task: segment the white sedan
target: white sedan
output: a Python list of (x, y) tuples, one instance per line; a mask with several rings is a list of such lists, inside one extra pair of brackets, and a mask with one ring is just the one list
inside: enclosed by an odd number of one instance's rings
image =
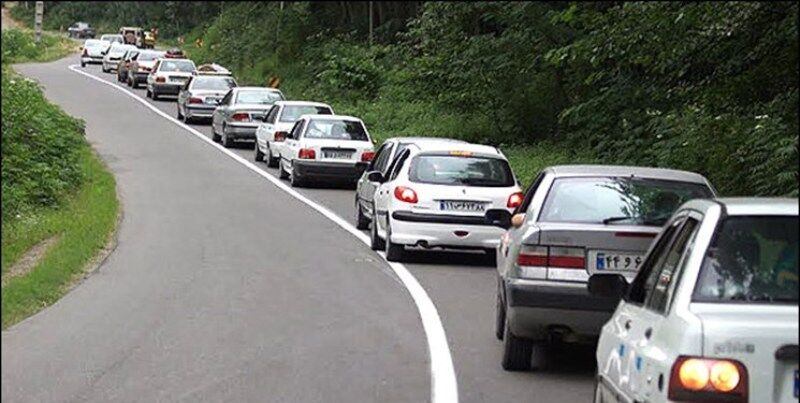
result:
[(699, 199), (688, 202), (678, 209), (654, 242), (636, 277), (629, 286), (621, 274), (594, 274), (589, 281), (589, 291), (596, 295), (622, 299), (612, 317), (603, 327), (596, 352), (598, 377), (594, 402), (765, 402), (786, 403), (798, 401), (798, 257), (798, 199), (748, 199)]
[(280, 147), (280, 158), (279, 169), (281, 179), (291, 178), (291, 186), (301, 186), (309, 181), (318, 180), (355, 183), (374, 156), (374, 146), (363, 122), (355, 117), (336, 115), (303, 115), (295, 124)]
[(401, 261), (405, 247), (410, 246), (473, 249), (481, 249), (492, 254), (505, 230), (503, 226), (510, 220), (512, 210), (521, 204), (523, 196), (505, 156), (495, 147), (465, 143), (434, 142), (436, 143), (412, 144), (395, 158), (385, 175), (380, 172), (370, 172), (368, 180), (380, 183), (374, 195), (374, 217), (371, 228), (372, 249), (385, 249), (387, 259), (391, 261)]
[(333, 108), (329, 105), (322, 103), (302, 101), (276, 101), (256, 130), (256, 136), (254, 161), (258, 162), (265, 159), (269, 167), (277, 167), (280, 155), (278, 143), (282, 143), (297, 120), (303, 115), (309, 114), (330, 115), (334, 114)]

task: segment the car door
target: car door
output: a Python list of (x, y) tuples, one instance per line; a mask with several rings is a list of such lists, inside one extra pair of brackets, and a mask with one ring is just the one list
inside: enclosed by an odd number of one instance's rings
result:
[(264, 120), (260, 123), (256, 133), (257, 140), (262, 147), (262, 149), (266, 149), (268, 141), (270, 149), (273, 145), (272, 142), (274, 139), (274, 131), (275, 123), (281, 109), (281, 105), (273, 105), (269, 111), (265, 116)]
[(152, 86), (154, 81), (155, 74), (157, 73), (161, 63), (161, 60), (157, 60), (154, 64), (154, 65), (150, 72), (147, 76), (146, 83), (147, 89), (152, 90)]
[(187, 81), (181, 88), (178, 94), (177, 104), (179, 109), (186, 113), (186, 103), (189, 97), (189, 89), (194, 77), (190, 77)]
[(291, 172), (292, 166), (292, 162), (297, 156), (300, 147), (301, 135), (305, 120), (301, 119), (296, 122), (289, 133), (280, 150), (280, 158), (286, 172)]
[(389, 167), (383, 183), (379, 185), (374, 193), (374, 197), (373, 225), (377, 225), (377, 231), (380, 236), (385, 236), (385, 229), (388, 222), (389, 208), (391, 194), (390, 189), (394, 186), (393, 182), (397, 177), (402, 169), (405, 162), (409, 157), (411, 150), (407, 148), (393, 160)]
[(392, 154), (395, 146), (395, 142), (385, 142), (378, 150), (374, 158), (370, 163), (361, 177), (357, 185), (357, 200), (366, 216), (370, 218), (374, 215), (372, 209), (374, 195), (379, 183), (367, 180), (368, 172), (377, 171), (385, 174)]
[(221, 133), (222, 127), (222, 123), (224, 120), (224, 111), (227, 107), (232, 98), (233, 90), (230, 90), (222, 99), (219, 104), (214, 110), (212, 114), (212, 130), (217, 133)]

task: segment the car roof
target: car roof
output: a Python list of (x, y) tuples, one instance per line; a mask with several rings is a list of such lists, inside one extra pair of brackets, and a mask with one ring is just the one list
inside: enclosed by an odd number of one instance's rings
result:
[(557, 176), (631, 176), (648, 178), (689, 182), (696, 183), (709, 184), (705, 177), (697, 173), (679, 170), (660, 168), (629, 166), (601, 165), (590, 165), (558, 165), (545, 168)]
[(438, 152), (461, 151), (479, 154), (505, 157), (496, 147), (486, 145), (463, 142), (431, 141), (423, 141), (412, 143), (418, 147), (419, 152)]
[(275, 88), (268, 87), (250, 86), (244, 86), (240, 87), (236, 87), (235, 89), (236, 91), (249, 90), (268, 90), (276, 92), (280, 92), (280, 90)]
[(392, 137), (385, 140), (385, 142), (397, 142), (401, 143), (408, 144), (412, 143), (417, 144), (425, 142), (430, 142), (455, 143), (468, 143), (462, 140), (456, 139), (437, 137), (435, 137), (409, 136), (411, 137)]
[(280, 105), (284, 105), (289, 106), (293, 105), (296, 106), (300, 105), (305, 106), (319, 106), (330, 107), (330, 105), (325, 103), (310, 101), (291, 101), (286, 100), (282, 101), (277, 101), (273, 104)]
[(307, 114), (300, 117), (300, 118), (311, 119), (315, 119), (338, 120), (351, 120), (355, 121), (364, 122), (359, 118), (355, 117), (346, 115), (339, 115), (337, 114), (333, 115), (321, 114)]

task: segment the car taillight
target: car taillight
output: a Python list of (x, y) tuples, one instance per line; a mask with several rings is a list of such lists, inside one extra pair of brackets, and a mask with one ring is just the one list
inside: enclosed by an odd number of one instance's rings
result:
[(524, 197), (523, 193), (519, 192), (517, 192), (510, 195), (507, 201), (507, 207), (510, 208), (515, 208), (522, 204), (523, 199)]
[(399, 200), (407, 203), (414, 204), (418, 202), (418, 198), (416, 192), (412, 189), (407, 187), (401, 186), (397, 186), (394, 190), (394, 194), (395, 198)]
[(552, 268), (585, 269), (585, 252), (583, 248), (560, 247), (552, 246), (537, 246), (523, 245), (517, 258), (517, 264), (521, 266), (535, 266)]
[(195, 97), (191, 97), (188, 99), (188, 103), (191, 104), (199, 104), (203, 103), (203, 100), (199, 98)]
[(668, 398), (675, 401), (694, 402), (700, 402), (714, 400), (729, 402), (748, 402), (748, 375), (746, 367), (738, 361), (725, 359), (714, 359), (686, 356), (679, 356), (672, 367), (669, 383)]
[(155, 78), (155, 82), (157, 82), (162, 83), (166, 81), (166, 78), (162, 76), (160, 76)]
[(366, 151), (362, 153), (361, 157), (361, 161), (363, 162), (367, 162), (372, 161), (375, 155), (375, 153), (371, 151)]
[(243, 122), (249, 122), (250, 120), (250, 115), (247, 113), (238, 112), (231, 115), (231, 119), (234, 121)]
[(274, 141), (277, 142), (283, 142), (286, 138), (288, 133), (284, 131), (276, 131), (274, 135)]
[(298, 153), (298, 157), (301, 159), (314, 159), (316, 158), (316, 154), (314, 149), (301, 148)]

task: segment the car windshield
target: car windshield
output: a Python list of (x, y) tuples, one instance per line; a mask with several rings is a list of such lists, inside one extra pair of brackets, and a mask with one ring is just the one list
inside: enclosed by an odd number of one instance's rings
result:
[(138, 61), (151, 61), (155, 60), (164, 56), (164, 52), (141, 52), (137, 58)]
[(329, 107), (324, 106), (302, 105), (288, 105), (284, 107), (279, 120), (281, 122), (294, 122), (300, 118), (300, 116), (307, 114), (332, 115), (333, 113)]
[(451, 185), (483, 187), (509, 187), (514, 185), (515, 181), (508, 162), (501, 158), (474, 156), (467, 153), (461, 153), (457, 155), (419, 155), (413, 158), (409, 170), (409, 179), (413, 182), (442, 185)]
[(84, 45), (86, 48), (105, 47), (109, 46), (109, 42), (105, 40), (89, 40), (85, 41)]
[(330, 139), (343, 140), (370, 141), (362, 123), (358, 121), (346, 120), (320, 119), (315, 119), (310, 121), (305, 133), (304, 137), (311, 139)]
[(239, 92), (235, 103), (240, 104), (260, 104), (269, 105), (275, 102), (283, 99), (280, 93), (275, 91), (261, 90), (245, 90)]
[(193, 79), (192, 84), (192, 89), (203, 90), (227, 90), (236, 86), (235, 82), (232, 78), (228, 77), (216, 77), (198, 76)]
[(693, 301), (700, 302), (746, 302), (769, 303), (798, 303), (798, 216), (739, 216), (725, 219), (708, 249), (694, 290)]
[(166, 59), (161, 62), (161, 64), (158, 70), (166, 72), (190, 72), (194, 71), (194, 66), (192, 62), (187, 60), (166, 60)]
[(539, 219), (546, 222), (560, 222), (662, 226), (679, 206), (690, 199), (714, 197), (711, 190), (704, 184), (666, 180), (624, 177), (576, 177), (556, 179), (550, 189)]

